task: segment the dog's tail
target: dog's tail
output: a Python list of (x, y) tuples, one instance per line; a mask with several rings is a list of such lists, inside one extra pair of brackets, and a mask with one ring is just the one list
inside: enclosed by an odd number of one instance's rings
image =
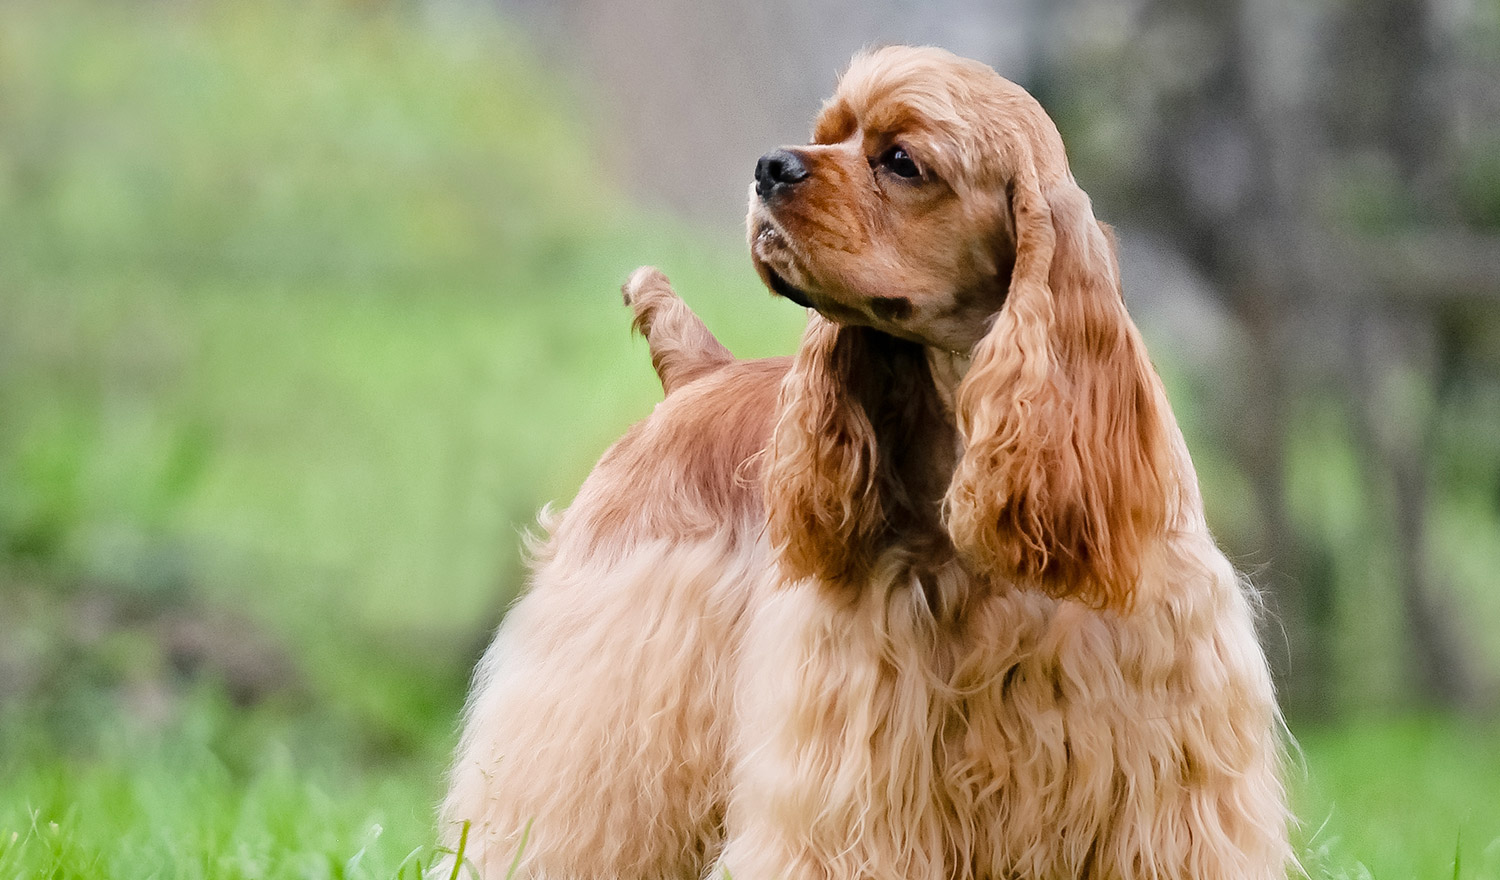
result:
[(665, 275), (653, 267), (641, 267), (633, 272), (622, 288), (624, 303), (634, 311), (633, 328), (647, 340), (653, 365), (667, 394), (733, 361), (733, 355), (713, 335), (702, 322), (675, 293)]

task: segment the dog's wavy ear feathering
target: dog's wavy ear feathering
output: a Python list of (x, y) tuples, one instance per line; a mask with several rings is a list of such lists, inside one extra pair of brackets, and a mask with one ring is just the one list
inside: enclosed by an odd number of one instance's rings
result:
[(854, 573), (878, 539), (883, 515), (876, 484), (877, 442), (871, 418), (851, 393), (857, 367), (866, 360), (866, 330), (841, 326), (812, 314), (790, 372), (781, 389), (780, 417), (775, 431), (766, 482), (769, 497), (768, 530), (773, 545), (782, 549), (782, 563), (788, 577), (815, 576), (832, 582)]
[(1066, 171), (1046, 180), (1026, 161), (1008, 186), (1015, 239), (1015, 261), (1006, 303), (972, 353), (972, 364), (958, 391), (958, 421), (966, 447), (944, 504), (951, 537), (966, 561), (988, 574), (1102, 606), (1129, 606), (1146, 546), (1170, 527), (1181, 489), (1170, 440), (1165, 397), (1136, 328), (1126, 315), (1112, 233), (1094, 218), (1089, 199)]
[(765, 480), (769, 534), (786, 578), (815, 577), (827, 583), (859, 583), (893, 531), (920, 514), (891, 448), (918, 433), (920, 425), (936, 421), (928, 366), (921, 346), (862, 326), (844, 326), (812, 313), (797, 354), (780, 390), (779, 417), (773, 436)]

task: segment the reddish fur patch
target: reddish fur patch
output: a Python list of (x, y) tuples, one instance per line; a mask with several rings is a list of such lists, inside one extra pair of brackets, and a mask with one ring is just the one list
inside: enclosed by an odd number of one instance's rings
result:
[(622, 545), (655, 537), (681, 537), (686, 523), (689, 531), (718, 531), (726, 523), (760, 518), (762, 507), (761, 453), (769, 443), (777, 390), (792, 361), (787, 357), (761, 360), (735, 361), (674, 391), (649, 418), (633, 428), (605, 454), (580, 493), (580, 502), (588, 495), (586, 518), (579, 526), (604, 541)]

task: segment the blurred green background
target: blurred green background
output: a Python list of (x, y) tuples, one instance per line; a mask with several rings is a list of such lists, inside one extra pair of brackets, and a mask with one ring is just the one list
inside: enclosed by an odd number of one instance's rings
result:
[[(749, 268), (733, 220), (645, 196), (615, 151), (620, 135), (589, 74), (559, 60), (548, 42), (490, 8), (440, 3), (14, 2), (0, 5), (0, 877), (413, 877), (432, 859), (432, 815), (469, 671), (522, 577), (518, 538), (546, 501), (566, 502), (599, 453), (660, 396), (643, 343), (630, 337), (617, 286), (635, 265), (658, 264), (738, 356), (790, 353), (803, 315), (764, 293)], [(1345, 585), (1322, 632), (1343, 671), (1314, 684), (1340, 699), (1290, 716), (1302, 748), (1294, 776), (1308, 867), (1316, 877), (1500, 877), (1500, 754), (1492, 697), (1500, 640), (1484, 622), (1500, 623), (1495, 395), (1488, 377), (1441, 426), (1431, 543), (1467, 621), (1470, 692), (1437, 702), (1399, 681), (1409, 657), (1387, 638), (1410, 612), (1396, 588), (1363, 570), (1380, 567), (1380, 539), (1358, 524), (1370, 501), (1335, 406), (1315, 393), (1300, 397), (1286, 460), (1291, 510), (1316, 525), (1307, 583)], [(1268, 561), (1245, 514), (1255, 484), (1215, 426), (1216, 373), (1175, 350), (1173, 323), (1146, 327), (1201, 462), (1215, 520), (1252, 570)], [(1038, 78), (1088, 170), (1107, 175), (1099, 134), (1076, 119), (1108, 115), (1064, 77)], [(1464, 170), (1479, 208), (1499, 187), (1493, 160)], [(1490, 352), (1493, 308), (1467, 323)], [(725, 185), (739, 199), (750, 166)]]

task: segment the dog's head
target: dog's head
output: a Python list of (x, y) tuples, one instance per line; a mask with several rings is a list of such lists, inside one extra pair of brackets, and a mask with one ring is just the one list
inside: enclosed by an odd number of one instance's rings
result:
[(773, 291), (843, 324), (870, 326), (896, 336), (955, 351), (967, 351), (978, 340), (1006, 298), (1016, 253), (1015, 187), (1033, 189), (1068, 176), (1062, 143), (1049, 118), (1026, 92), (982, 64), (933, 48), (889, 47), (856, 57), (818, 118), (810, 145), (773, 150), (757, 163), (748, 222), (751, 251), (757, 271)]
[(879, 376), (927, 368), (889, 337), (972, 357), (957, 394), (956, 419), (964, 449), (941, 505), (952, 544), (972, 567), (995, 577), (1098, 603), (1125, 604), (1133, 593), (1146, 545), (1166, 529), (1180, 485), (1164, 396), (1122, 300), (1113, 238), (1071, 176), (1059, 132), (1033, 97), (986, 66), (933, 48), (889, 47), (856, 57), (818, 119), (810, 146), (774, 150), (760, 159), (751, 196), (749, 232), (755, 267), (772, 291), (816, 310), (782, 400), (789, 412), (778, 429), (771, 479), (773, 532), (792, 571), (844, 579), (890, 538), (891, 504), (913, 504), (889, 466), (894, 425), (922, 418), (910, 403), (880, 404), (881, 388), (901, 385)]

